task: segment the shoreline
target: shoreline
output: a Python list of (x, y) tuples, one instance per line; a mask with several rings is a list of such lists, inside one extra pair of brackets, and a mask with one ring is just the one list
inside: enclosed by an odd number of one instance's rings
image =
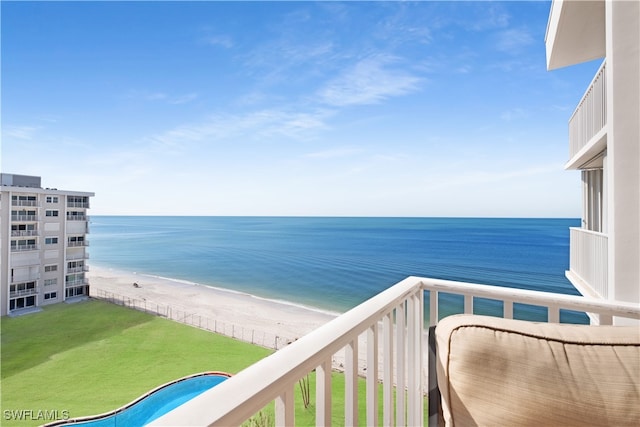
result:
[(91, 265), (88, 275), (92, 297), (101, 291), (132, 299), (142, 300), (147, 304), (171, 307), (189, 314), (227, 323), (243, 328), (294, 340), (299, 338), (340, 315), (339, 313), (306, 306), (289, 301), (270, 299), (231, 289), (200, 284), (195, 282), (122, 270), (115, 268)]

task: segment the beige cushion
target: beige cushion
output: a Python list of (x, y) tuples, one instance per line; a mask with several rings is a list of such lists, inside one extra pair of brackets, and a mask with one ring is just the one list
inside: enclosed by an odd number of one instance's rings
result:
[(525, 425), (548, 426), (590, 425), (605, 426), (640, 425), (640, 327), (596, 326), (539, 323), (472, 315), (458, 315), (443, 319), (436, 328), (438, 384), (442, 395), (443, 415), (448, 426), (521, 426)]

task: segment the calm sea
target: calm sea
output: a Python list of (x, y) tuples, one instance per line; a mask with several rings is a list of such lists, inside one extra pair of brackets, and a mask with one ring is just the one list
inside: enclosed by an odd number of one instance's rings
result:
[[(579, 294), (564, 276), (569, 260), (569, 226), (579, 226), (578, 219), (398, 218), (257, 217), (185, 217), (91, 216), (91, 264), (227, 288), (267, 298), (278, 299), (335, 311), (345, 311), (408, 276), (413, 275), (571, 294)], [(461, 303), (453, 298), (449, 304), (455, 305)]]

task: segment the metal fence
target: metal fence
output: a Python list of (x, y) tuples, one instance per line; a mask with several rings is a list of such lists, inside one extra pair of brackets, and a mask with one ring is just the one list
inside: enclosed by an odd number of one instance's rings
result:
[(141, 299), (137, 299), (91, 287), (91, 297), (151, 314), (205, 330), (230, 337), (242, 341), (268, 348), (277, 350), (284, 347), (294, 341), (294, 339), (238, 325), (224, 320), (207, 317), (196, 313), (191, 313), (180, 308), (168, 305), (164, 305)]

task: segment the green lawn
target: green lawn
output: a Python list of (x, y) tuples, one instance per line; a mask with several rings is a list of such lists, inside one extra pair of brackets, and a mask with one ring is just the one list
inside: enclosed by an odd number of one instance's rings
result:
[[(71, 417), (97, 414), (120, 407), (155, 387), (177, 378), (202, 371), (217, 370), (236, 373), (273, 352), (266, 349), (126, 308), (94, 300), (69, 305), (59, 304), (47, 307), (42, 312), (14, 318), (2, 317), (1, 332), (1, 426), (36, 425), (44, 422), (8, 420), (5, 411), (20, 410), (68, 411)], [(332, 390), (334, 425), (344, 425), (344, 375), (334, 372)], [(314, 424), (315, 373), (310, 374), (311, 406), (305, 410), (299, 390), (296, 386), (296, 423), (303, 426)], [(273, 423), (273, 403), (262, 413)], [(360, 424), (365, 425), (364, 404), (360, 404)], [(363, 379), (359, 383), (361, 403), (365, 397)]]

